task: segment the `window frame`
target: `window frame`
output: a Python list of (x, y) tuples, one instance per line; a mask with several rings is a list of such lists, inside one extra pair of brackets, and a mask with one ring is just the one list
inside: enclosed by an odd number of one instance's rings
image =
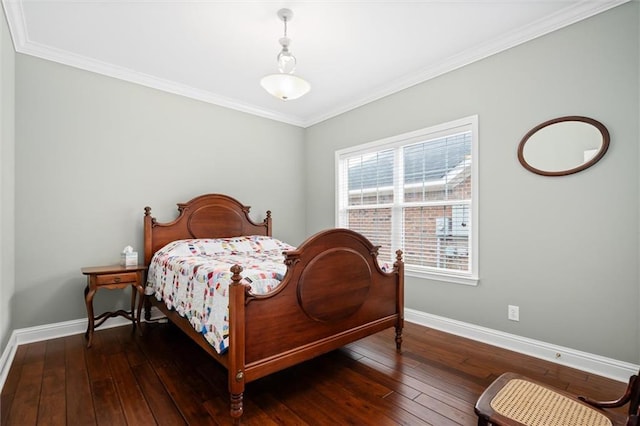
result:
[[(335, 226), (340, 228), (341, 214), (346, 214), (348, 209), (341, 210), (342, 206), (346, 205), (346, 199), (340, 199), (348, 196), (348, 191), (342, 194), (340, 190), (342, 184), (341, 167), (343, 159), (359, 155), (367, 154), (387, 149), (397, 150), (395, 156), (399, 156), (400, 148), (417, 143), (440, 138), (467, 131), (471, 131), (471, 194), (470, 209), (471, 231), (469, 235), (469, 254), (470, 270), (462, 272), (446, 271), (436, 271), (415, 265), (405, 264), (405, 272), (407, 276), (467, 285), (477, 285), (479, 280), (479, 237), (479, 191), (478, 166), (479, 162), (478, 151), (478, 115), (472, 115), (467, 117), (382, 139), (335, 151)], [(394, 196), (392, 221), (394, 227), (399, 226), (402, 220), (402, 212), (403, 205)], [(391, 253), (401, 248), (401, 232), (392, 232), (391, 239)], [(394, 193), (402, 190), (402, 179), (394, 178)], [(399, 173), (401, 169), (394, 167), (394, 173)]]

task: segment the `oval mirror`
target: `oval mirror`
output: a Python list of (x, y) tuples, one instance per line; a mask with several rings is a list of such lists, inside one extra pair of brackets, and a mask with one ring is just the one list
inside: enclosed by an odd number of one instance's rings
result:
[(603, 157), (609, 147), (610, 139), (609, 132), (603, 124), (591, 118), (578, 116), (568, 116), (549, 120), (535, 127), (524, 136), (518, 147), (518, 158), (523, 167), (534, 173), (546, 176), (563, 176), (581, 171), (593, 165)]

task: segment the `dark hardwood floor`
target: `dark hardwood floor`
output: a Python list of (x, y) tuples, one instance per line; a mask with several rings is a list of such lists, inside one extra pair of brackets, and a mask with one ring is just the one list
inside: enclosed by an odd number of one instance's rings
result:
[[(248, 384), (245, 394), (245, 411), (241, 424), (254, 425), (476, 425), (473, 405), (485, 387), (502, 372), (515, 371), (567, 390), (601, 399), (613, 399), (623, 392), (625, 384), (412, 324), (407, 322), (404, 334), (403, 354), (396, 354), (393, 330), (382, 332), (315, 359)], [(0, 416), (2, 425), (185, 425), (231, 424), (225, 371), (171, 324), (154, 324), (147, 327), (143, 337), (131, 332), (130, 326), (95, 331), (92, 348), (86, 349), (83, 334), (19, 346), (1, 395)]]

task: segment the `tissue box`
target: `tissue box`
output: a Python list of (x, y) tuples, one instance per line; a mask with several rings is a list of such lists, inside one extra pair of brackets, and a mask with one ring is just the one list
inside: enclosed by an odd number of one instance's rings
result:
[(124, 266), (136, 266), (138, 263), (138, 253), (136, 252), (133, 252), (129, 253), (121, 253), (121, 265)]

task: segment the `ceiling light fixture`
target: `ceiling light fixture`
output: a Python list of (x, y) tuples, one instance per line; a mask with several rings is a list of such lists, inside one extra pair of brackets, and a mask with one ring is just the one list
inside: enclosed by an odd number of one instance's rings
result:
[(293, 74), (296, 66), (296, 59), (289, 50), (291, 39), (287, 37), (287, 22), (291, 20), (293, 16), (293, 12), (289, 9), (281, 9), (277, 12), (277, 16), (284, 22), (284, 36), (278, 40), (282, 48), (277, 57), (278, 67), (280, 73), (267, 75), (261, 79), (260, 84), (270, 94), (284, 101), (296, 99), (310, 91), (310, 84), (305, 80)]

